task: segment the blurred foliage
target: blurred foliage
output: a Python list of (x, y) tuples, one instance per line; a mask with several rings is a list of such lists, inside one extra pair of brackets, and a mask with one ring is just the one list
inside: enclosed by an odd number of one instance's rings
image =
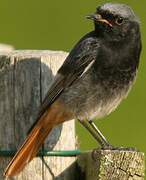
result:
[[(70, 51), (76, 42), (85, 34), (93, 29), (93, 23), (85, 18), (85, 16), (94, 12), (97, 6), (109, 1), (101, 0), (91, 0), (93, 1), (77, 0), (72, 1), (64, 0), (60, 1), (56, 0), (51, 1), (49, 0), (29, 0), (21, 1), (17, 0), (9, 1), (11, 0), (0, 1), (0, 42), (13, 45), (17, 49), (46, 49)], [(144, 61), (146, 56), (145, 50), (146, 42), (144, 33), (146, 32), (146, 15), (145, 11), (146, 1), (144, 0), (137, 1), (137, 0), (118, 0), (114, 2), (126, 3), (132, 7), (139, 18), (141, 22), (141, 28), (143, 44), (143, 48), (137, 81), (127, 99), (123, 101), (116, 111), (103, 119), (96, 121), (96, 123), (111, 143), (116, 146), (134, 147), (146, 153), (146, 143), (145, 139), (146, 135), (146, 79), (145, 75), (146, 69), (146, 62)], [(96, 142), (83, 127), (76, 123), (77, 127), (76, 130), (79, 137), (80, 147), (83, 150), (93, 149), (99, 146)]]

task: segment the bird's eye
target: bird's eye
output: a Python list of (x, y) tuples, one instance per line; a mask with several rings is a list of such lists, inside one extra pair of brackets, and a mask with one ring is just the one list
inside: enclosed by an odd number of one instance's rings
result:
[(119, 17), (121, 18), (116, 18), (115, 20), (115, 24), (120, 25), (123, 23), (123, 18)]

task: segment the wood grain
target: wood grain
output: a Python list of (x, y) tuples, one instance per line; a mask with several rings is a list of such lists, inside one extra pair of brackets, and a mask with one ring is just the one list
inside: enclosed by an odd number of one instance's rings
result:
[(79, 180), (82, 176), (83, 179), (88, 180), (144, 180), (145, 162), (145, 160), (144, 153), (133, 150), (126, 148), (127, 149), (107, 150), (103, 150), (99, 149), (95, 150), (92, 152), (87, 152), (79, 156), (77, 161), (78, 167), (79, 170), (80, 168), (80, 175)]
[[(34, 121), (39, 107), (48, 89), (50, 83), (57, 71), (63, 62), (68, 53), (60, 51), (38, 50), (26, 50), (22, 51), (0, 51), (0, 120), (0, 150), (14, 150), (18, 149), (24, 140), (27, 135), (27, 133)], [(43, 157), (43, 162), (41, 157), (35, 157), (31, 162), (24, 170), (21, 174), (13, 178), (17, 180), (34, 180), (39, 180), (43, 179), (50, 180), (57, 176), (73, 162), (75, 161), (75, 157)], [(48, 150), (75, 150), (75, 128), (73, 120), (63, 124), (53, 129), (45, 142), (43, 149)], [(4, 157), (0, 156), (0, 180), (5, 179), (2, 174), (8, 163), (11, 157)]]

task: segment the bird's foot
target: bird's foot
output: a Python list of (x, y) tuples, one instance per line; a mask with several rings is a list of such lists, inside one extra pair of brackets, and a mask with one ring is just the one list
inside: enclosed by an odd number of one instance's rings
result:
[(101, 149), (104, 150), (114, 150), (116, 148), (110, 144), (106, 144), (102, 146)]

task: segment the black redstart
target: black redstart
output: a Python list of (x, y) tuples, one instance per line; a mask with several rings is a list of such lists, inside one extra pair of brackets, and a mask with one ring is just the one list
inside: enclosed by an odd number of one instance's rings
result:
[[(87, 16), (88, 19), (92, 19), (95, 26), (95, 30), (87, 34), (77, 43), (68, 56), (56, 75), (40, 108), (36, 119), (36, 123), (24, 143), (9, 164), (4, 174), (7, 177), (11, 177), (17, 175), (32, 159), (36, 155), (48, 134), (53, 127), (66, 121), (73, 119), (78, 119), (90, 132), (98, 141), (103, 148), (112, 147), (93, 123), (92, 120), (101, 118), (113, 111), (118, 106), (122, 99), (126, 97), (136, 77), (140, 54), (142, 45), (141, 44), (141, 39), (139, 21), (131, 8), (123, 4), (115, 3), (107, 3), (98, 7), (95, 14)], [(98, 137), (94, 133), (84, 121), (84, 119), (88, 121), (98, 134)]]

